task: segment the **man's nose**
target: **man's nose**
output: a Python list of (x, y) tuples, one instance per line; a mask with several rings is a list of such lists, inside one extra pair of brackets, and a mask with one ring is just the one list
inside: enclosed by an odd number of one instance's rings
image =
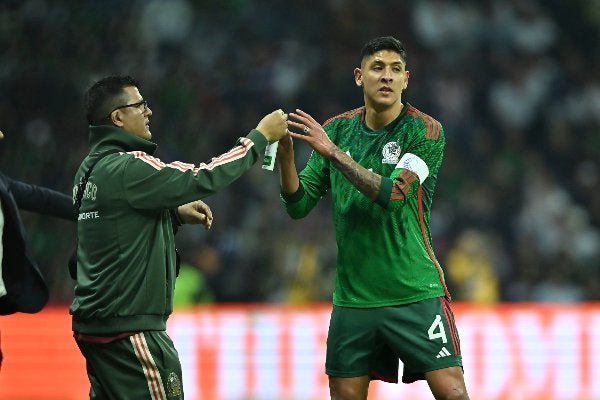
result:
[(387, 68), (383, 71), (382, 79), (386, 81), (390, 81), (394, 78), (391, 77), (393, 76), (392, 73), (391, 69)]

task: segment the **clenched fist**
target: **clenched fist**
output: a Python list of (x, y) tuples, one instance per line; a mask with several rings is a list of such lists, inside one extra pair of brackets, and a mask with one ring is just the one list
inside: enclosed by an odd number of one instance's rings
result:
[(288, 115), (280, 109), (267, 114), (258, 124), (256, 130), (260, 131), (266, 138), (270, 143), (274, 142), (278, 140), (284, 136), (287, 132), (287, 123)]

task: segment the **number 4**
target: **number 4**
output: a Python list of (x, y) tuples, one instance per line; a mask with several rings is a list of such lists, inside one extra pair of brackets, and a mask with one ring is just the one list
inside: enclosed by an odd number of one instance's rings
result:
[[(437, 314), (435, 319), (433, 323), (428, 330), (429, 339), (434, 340), (440, 338), (442, 339), (443, 343), (447, 343), (447, 337), (445, 331), (444, 325), (442, 323), (442, 319), (441, 315)], [(436, 329), (440, 330), (438, 331), (440, 332), (436, 332)]]

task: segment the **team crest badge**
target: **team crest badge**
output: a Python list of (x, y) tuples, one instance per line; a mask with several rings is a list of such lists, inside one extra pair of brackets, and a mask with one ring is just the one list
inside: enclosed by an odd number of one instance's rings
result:
[(175, 397), (180, 398), (182, 394), (182, 388), (181, 381), (178, 376), (175, 372), (170, 372), (167, 379), (167, 396), (170, 397)]
[(387, 164), (397, 164), (400, 158), (401, 153), (401, 149), (400, 145), (396, 142), (389, 142), (383, 147), (382, 154), (382, 163)]

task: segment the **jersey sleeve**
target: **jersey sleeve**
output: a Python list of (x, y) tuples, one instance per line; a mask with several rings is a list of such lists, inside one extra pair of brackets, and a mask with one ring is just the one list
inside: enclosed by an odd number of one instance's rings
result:
[(314, 207), (318, 202), (327, 192), (330, 186), (330, 166), (329, 161), (319, 154), (313, 151), (305, 167), (299, 174), (300, 185), (298, 191), (292, 194), (287, 194), (281, 193), (281, 201), (289, 216), (296, 220), (305, 217)]
[(382, 177), (382, 182), (380, 191), (376, 202), (385, 208), (392, 209), (398, 209), (403, 207), (406, 202), (416, 196), (419, 187), (424, 184), (428, 179), (435, 181), (442, 162), (445, 145), (445, 139), (442, 126), (435, 120), (436, 125), (434, 131), (439, 134), (434, 135), (428, 134), (429, 131), (425, 132), (425, 128), (416, 136), (418, 140), (404, 151), (398, 163), (389, 177)]
[(131, 206), (138, 209), (160, 209), (172, 208), (214, 194), (236, 180), (254, 165), (266, 147), (267, 139), (259, 132), (253, 129), (248, 136), (240, 138), (232, 149), (225, 153), (213, 158), (210, 162), (197, 165), (178, 161), (167, 163), (142, 151), (136, 151), (127, 153), (130, 157), (124, 169), (122, 180), (126, 198)]

